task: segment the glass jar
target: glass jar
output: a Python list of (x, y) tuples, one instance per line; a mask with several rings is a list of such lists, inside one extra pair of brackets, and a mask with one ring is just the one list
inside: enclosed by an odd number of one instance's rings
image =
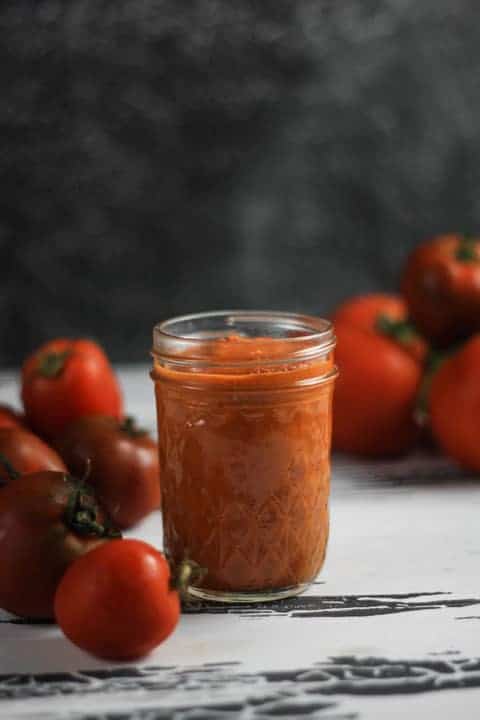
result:
[(173, 318), (153, 328), (153, 371), (157, 409), (165, 550), (175, 563), (187, 556), (207, 570), (202, 581), (190, 589), (191, 595), (205, 599), (232, 602), (266, 601), (300, 593), (313, 581), (324, 563), (329, 529), (328, 506), (329, 490), (332, 399), (336, 370), (333, 358), (335, 339), (331, 322), (303, 315), (270, 312), (226, 311)]

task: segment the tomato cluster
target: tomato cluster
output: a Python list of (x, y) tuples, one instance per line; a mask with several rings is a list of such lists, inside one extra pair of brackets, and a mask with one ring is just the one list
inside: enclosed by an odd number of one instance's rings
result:
[(130, 659), (142, 656), (165, 639), (174, 629), (179, 617), (179, 598), (165, 557), (147, 543), (121, 539), (120, 530), (132, 526), (160, 505), (160, 485), (157, 444), (124, 413), (121, 388), (104, 351), (93, 341), (57, 339), (44, 345), (26, 359), (22, 369), (21, 392), (24, 414), (0, 404), (0, 608), (31, 619), (56, 619), (66, 635), (82, 648), (104, 658)]
[[(104, 351), (94, 341), (57, 339), (43, 345), (26, 359), (22, 367), (21, 390), (24, 415), (4, 405), (0, 405), (0, 453), (22, 474), (39, 470), (69, 470), (73, 475), (81, 476), (90, 462), (89, 485), (95, 487), (100, 501), (118, 527), (128, 529), (160, 505), (160, 484), (157, 445), (145, 430), (138, 428), (132, 418), (125, 416), (121, 389), (117, 378)], [(0, 465), (0, 479), (5, 479), (5, 471)]]
[(412, 449), (421, 437), (428, 434), (446, 454), (466, 468), (480, 472), (480, 445), (477, 431), (480, 403), (480, 240), (454, 235), (445, 235), (421, 244), (408, 258), (402, 277), (402, 295), (376, 294), (358, 296), (343, 303), (334, 314), (337, 336), (337, 361), (340, 371), (334, 402), (333, 445), (335, 449), (363, 456), (378, 457), (399, 455)]

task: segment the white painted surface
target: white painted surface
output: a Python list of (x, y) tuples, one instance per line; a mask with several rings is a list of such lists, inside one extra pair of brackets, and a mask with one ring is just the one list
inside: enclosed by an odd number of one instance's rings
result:
[[(249, 613), (185, 614), (174, 636), (138, 665), (154, 680), (147, 689), (128, 677), (116, 686), (111, 678), (95, 689), (79, 684), (75, 692), (65, 695), (65, 681), (53, 692), (53, 681), (31, 679), (36, 695), (13, 691), (16, 680), (0, 681), (0, 718), (103, 718), (113, 711), (136, 712), (138, 718), (193, 718), (204, 708), (204, 717), (253, 718), (277, 716), (281, 702), (293, 702), (291, 713), (283, 707), (283, 717), (336, 718), (355, 717), (367, 720), (390, 718), (476, 718), (480, 716), (480, 662), (477, 671), (474, 660), (480, 657), (480, 482), (462, 475), (443, 459), (421, 455), (394, 463), (358, 463), (335, 457), (332, 490), (332, 523), (328, 559), (319, 581), (308, 594), (323, 598), (315, 606), (316, 617), (298, 617), (310, 611), (300, 604), (287, 612), (262, 606)], [(56, 627), (0, 624), (0, 673), (74, 672), (110, 667), (82, 653), (64, 639)], [(154, 429), (153, 394), (147, 368), (124, 368), (121, 373), (129, 412)], [(328, 675), (333, 658), (345, 657), (350, 688), (338, 685), (338, 692), (317, 688), (311, 679), (268, 680), (265, 673), (274, 670), (312, 670), (319, 662)], [(161, 544), (161, 518), (157, 512), (129, 534)], [(391, 664), (378, 671), (382, 686), (365, 695), (366, 683), (374, 681), (375, 672), (368, 658), (386, 658)], [(13, 402), (17, 393), (11, 375), (0, 377), (0, 402)], [(208, 673), (198, 672), (204, 663), (240, 663)], [(413, 677), (432, 684), (421, 693), (408, 692)], [(269, 694), (274, 693), (273, 705), (256, 705), (254, 700)], [(332, 703), (331, 707), (309, 709), (311, 700)], [(431, 670), (429, 663), (446, 660), (445, 670)], [(371, 616), (344, 616), (363, 607)], [(388, 674), (399, 675), (397, 688), (393, 686)], [(174, 670), (151, 670), (152, 666), (174, 666)], [(456, 688), (438, 690), (449, 680)], [(216, 712), (211, 706), (216, 704), (224, 707)], [(225, 709), (231, 703), (238, 709)], [(296, 705), (306, 708), (301, 714)]]

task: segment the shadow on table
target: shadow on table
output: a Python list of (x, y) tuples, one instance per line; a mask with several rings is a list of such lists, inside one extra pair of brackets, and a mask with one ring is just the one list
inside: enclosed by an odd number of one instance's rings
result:
[(468, 487), (471, 491), (472, 485), (480, 485), (480, 476), (468, 471), (464, 471), (447, 458), (434, 452), (420, 451), (408, 456), (396, 459), (372, 460), (361, 459), (338, 453), (334, 454), (332, 460), (332, 477), (334, 489), (352, 490), (361, 488), (388, 489), (395, 487), (412, 487), (441, 485), (444, 489)]

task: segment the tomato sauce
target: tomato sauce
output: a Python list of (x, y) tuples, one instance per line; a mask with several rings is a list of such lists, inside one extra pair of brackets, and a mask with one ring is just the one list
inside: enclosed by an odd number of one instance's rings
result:
[[(329, 529), (328, 505), (330, 473), (331, 414), (333, 382), (336, 372), (331, 351), (292, 361), (289, 339), (231, 335), (206, 341), (202, 362), (186, 366), (166, 361), (157, 355), (152, 374), (156, 389), (165, 549), (175, 562), (187, 555), (208, 570), (200, 588), (220, 594), (264, 593), (301, 589), (315, 578), (324, 563)], [(309, 344), (306, 340), (304, 349), (308, 355)]]

